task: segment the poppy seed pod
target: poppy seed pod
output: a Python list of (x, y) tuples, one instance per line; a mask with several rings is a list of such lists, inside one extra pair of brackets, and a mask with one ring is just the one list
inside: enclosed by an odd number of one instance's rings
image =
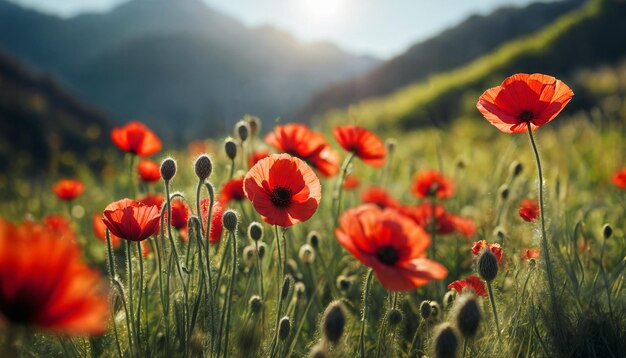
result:
[(499, 191), (500, 198), (504, 201), (508, 199), (510, 191), (508, 185), (504, 184), (500, 186)]
[(602, 232), (604, 239), (608, 239), (612, 237), (613, 231), (612, 227), (608, 224), (605, 224), (602, 229)]
[(252, 313), (259, 313), (263, 306), (263, 303), (261, 297), (257, 295), (253, 295), (249, 300), (249, 306)]
[(455, 306), (455, 315), (456, 326), (464, 338), (469, 339), (473, 338), (477, 333), (481, 319), (481, 313), (479, 305), (475, 296), (473, 295), (464, 294), (460, 297)]
[(200, 181), (204, 181), (210, 176), (212, 172), (213, 166), (212, 162), (210, 158), (207, 154), (201, 154), (195, 161), (194, 166), (196, 175)]
[(280, 320), (279, 326), (278, 335), (279, 340), (283, 341), (287, 339), (289, 336), (291, 328), (291, 324), (290, 319), (287, 315)]
[(434, 356), (437, 358), (452, 358), (456, 357), (456, 352), (458, 347), (459, 339), (457, 334), (452, 326), (448, 323), (443, 323), (438, 326), (435, 331), (434, 337)]
[(177, 169), (176, 163), (174, 159), (170, 157), (164, 159), (161, 164), (160, 169), (161, 176), (165, 182), (169, 182), (175, 176)]
[(281, 299), (283, 300), (287, 299), (291, 286), (293, 279), (291, 276), (291, 275), (286, 274), (284, 279), (283, 282), (281, 292)]
[(447, 291), (443, 298), (443, 302), (444, 308), (449, 308), (454, 302), (456, 298), (457, 294), (457, 292), (453, 290)]
[(237, 154), (237, 145), (233, 139), (231, 138), (230, 138), (225, 141), (224, 148), (227, 155), (229, 159), (234, 160)]
[(403, 319), (403, 315), (401, 311), (397, 309), (393, 309), (388, 313), (387, 318), (389, 325), (393, 327), (394, 326), (398, 325), (402, 320)]
[(336, 280), (336, 284), (339, 289), (343, 291), (347, 291), (349, 290), (351, 285), (351, 281), (344, 275), (339, 275)]
[(439, 318), (440, 314), (440, 307), (438, 302), (434, 301), (430, 301), (429, 303), (431, 308), (431, 312), (430, 317), (431, 320), (436, 320)]
[(266, 252), (267, 248), (265, 243), (261, 242), (258, 246), (258, 250), (257, 248), (259, 259), (263, 259)]
[(249, 125), (246, 121), (242, 120), (238, 122), (237, 122), (236, 126), (237, 132), (241, 141), (243, 142), (248, 138), (250, 130)]
[(238, 216), (236, 211), (232, 210), (227, 210), (223, 215), (222, 219), (222, 223), (223, 225), (228, 231), (233, 232), (235, 231), (238, 223)]
[(487, 249), (483, 249), (478, 259), (477, 264), (477, 270), (480, 277), (487, 282), (491, 282), (497, 276), (498, 270), (498, 261), (495, 255), (491, 250)]
[(343, 335), (346, 321), (346, 311), (342, 302), (337, 300), (330, 303), (325, 310), (322, 322), (322, 330), (326, 340), (333, 344), (337, 344)]
[(509, 171), (511, 177), (515, 178), (521, 174), (523, 170), (523, 165), (518, 161), (513, 161), (510, 166)]
[(314, 231), (312, 231), (308, 233), (307, 242), (316, 250), (317, 250), (319, 243), (319, 236), (318, 232)]
[(245, 115), (244, 119), (247, 123), (250, 129), (250, 134), (255, 137), (258, 133), (261, 127), (261, 122), (259, 118), (255, 116)]
[(313, 248), (310, 244), (305, 244), (300, 247), (299, 252), (299, 257), (301, 261), (305, 264), (309, 264), (313, 262), (315, 258), (315, 252)]
[(420, 316), (425, 320), (429, 318), (432, 312), (432, 309), (429, 301), (422, 301), (422, 303), (420, 305)]
[(255, 251), (256, 251), (254, 246), (252, 245), (248, 245), (243, 249), (242, 253), (244, 264), (249, 267), (254, 265)]
[(261, 224), (257, 222), (253, 222), (249, 225), (248, 230), (248, 236), (249, 236), (251, 240), (256, 241), (260, 240), (263, 236), (263, 228)]

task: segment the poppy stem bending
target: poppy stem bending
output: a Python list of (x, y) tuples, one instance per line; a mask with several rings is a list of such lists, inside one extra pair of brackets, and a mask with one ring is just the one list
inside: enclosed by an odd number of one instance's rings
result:
[(368, 272), (363, 291), (363, 302), (361, 322), (361, 327), (359, 343), (359, 352), (361, 358), (365, 358), (365, 351), (364, 340), (366, 320), (366, 316), (368, 305), (368, 297), (372, 279), (373, 273), (373, 269), (369, 269)]
[(496, 330), (499, 338), (501, 333), (500, 334), (499, 322), (497, 314), (496, 306), (494, 297), (493, 295), (491, 283), (488, 281), (486, 281), (488, 292), (489, 297), (496, 326)]
[(346, 178), (349, 166), (351, 162), (354, 157), (354, 152), (350, 152), (350, 153), (346, 158), (343, 163), (341, 169), (341, 174), (334, 193), (333, 200), (333, 208), (335, 208), (335, 213), (333, 229), (338, 226), (338, 222), (341, 209), (341, 202), (343, 190), (344, 183)]

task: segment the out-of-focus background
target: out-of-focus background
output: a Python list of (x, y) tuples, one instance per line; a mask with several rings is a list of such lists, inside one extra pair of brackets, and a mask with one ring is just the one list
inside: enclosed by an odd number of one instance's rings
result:
[[(347, 122), (353, 116), (370, 129), (391, 132), (427, 126), (441, 126), (470, 114), (476, 116), (474, 105), (479, 94), (514, 72), (540, 72), (553, 75), (569, 83), (577, 95), (567, 110), (625, 118), (626, 66), (626, 2), (615, 0), (569, 0), (541, 2), (530, 0), (441, 1), (369, 0), (0, 0), (0, 174), (5, 182), (9, 171), (27, 172), (34, 176), (76, 161), (85, 161), (97, 166), (109, 144), (110, 128), (133, 119), (141, 120), (155, 130), (169, 148), (182, 148), (194, 139), (225, 136), (233, 123), (248, 113), (267, 120), (325, 123)], [(61, 163), (50, 163), (56, 157)]]

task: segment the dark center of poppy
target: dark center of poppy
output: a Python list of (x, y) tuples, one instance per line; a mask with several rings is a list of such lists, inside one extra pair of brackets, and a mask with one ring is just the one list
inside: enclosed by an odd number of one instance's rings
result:
[(520, 119), (522, 121), (527, 122), (531, 121), (535, 117), (532, 111), (523, 111), (519, 114), (518, 119)]
[(377, 257), (383, 264), (388, 265), (394, 265), (398, 260), (399, 259), (397, 250), (394, 247), (390, 246), (385, 246), (381, 248), (380, 248), (377, 253)]
[(284, 207), (288, 206), (291, 202), (292, 197), (292, 193), (290, 189), (280, 186), (276, 186), (272, 191), (270, 195), (270, 199), (275, 206), (280, 207)]

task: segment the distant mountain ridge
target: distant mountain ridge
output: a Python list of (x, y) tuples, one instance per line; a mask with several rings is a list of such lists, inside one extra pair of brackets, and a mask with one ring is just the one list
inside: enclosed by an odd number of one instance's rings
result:
[(213, 11), (199, 0), (131, 0), (105, 14), (92, 14), (63, 19), (27, 10), (4, 0), (0, 0), (0, 49), (25, 60), (39, 70), (51, 72), (82, 98), (99, 106), (120, 122), (133, 118), (142, 119), (164, 131), (165, 139), (215, 134), (247, 112), (267, 118), (289, 115), (306, 103), (311, 94), (340, 79), (348, 79), (371, 68), (379, 62), (375, 59), (349, 54), (332, 45), (300, 43), (288, 34), (269, 28), (252, 29), (229, 17)]

